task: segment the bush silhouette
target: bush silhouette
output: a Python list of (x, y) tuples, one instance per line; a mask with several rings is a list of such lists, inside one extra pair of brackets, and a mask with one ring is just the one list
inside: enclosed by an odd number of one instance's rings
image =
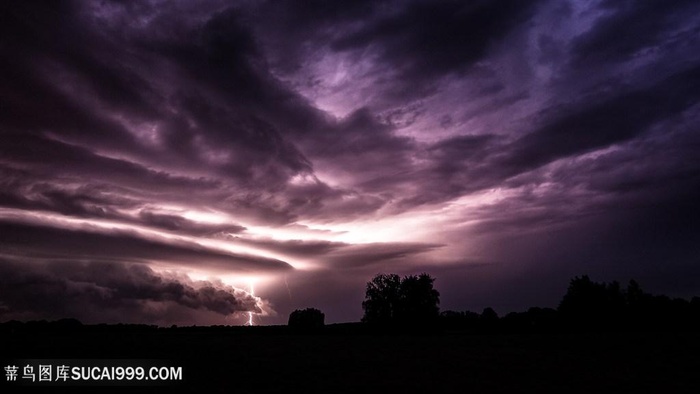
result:
[(305, 308), (307, 309), (293, 311), (289, 316), (288, 325), (290, 327), (305, 329), (319, 328), (324, 326), (324, 322), (325, 316), (320, 310), (313, 308)]

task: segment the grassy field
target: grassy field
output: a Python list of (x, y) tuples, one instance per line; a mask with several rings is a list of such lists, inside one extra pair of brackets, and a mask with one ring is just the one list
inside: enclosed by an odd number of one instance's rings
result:
[[(156, 330), (136, 332), (22, 333), (6, 336), (0, 347), (3, 359), (33, 358), (38, 359), (132, 359), (145, 358), (169, 360), (176, 366), (183, 366), (184, 381), (182, 385), (161, 390), (181, 389), (192, 391), (239, 393), (482, 393), (500, 392), (571, 393), (656, 393), (700, 392), (700, 333), (610, 333), (535, 335), (479, 335), (459, 333), (446, 333), (431, 335), (376, 335), (340, 332), (309, 334), (295, 334), (286, 331), (252, 327), (227, 330)], [(134, 393), (135, 388), (119, 388)]]

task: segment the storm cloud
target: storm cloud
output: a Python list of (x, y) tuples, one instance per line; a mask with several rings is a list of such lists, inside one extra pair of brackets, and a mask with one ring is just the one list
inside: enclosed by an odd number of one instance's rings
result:
[[(138, 264), (56, 261), (49, 263), (20, 264), (2, 260), (0, 264), (1, 280), (4, 293), (2, 307), (4, 314), (11, 318), (58, 318), (69, 315), (88, 321), (107, 319), (115, 322), (153, 320), (160, 323), (168, 322), (163, 317), (167, 314), (172, 318), (179, 314), (179, 321), (187, 321), (188, 310), (202, 311), (225, 316), (243, 312), (263, 313), (264, 302), (244, 291), (217, 282), (205, 281), (193, 281), (186, 276), (169, 273), (157, 274), (146, 265)], [(106, 313), (100, 314), (101, 309)]]
[(253, 312), (269, 323), (286, 322), (286, 313), (316, 299), (332, 321), (357, 320), (365, 281), (378, 272), (433, 273), (445, 306), (508, 309), (553, 305), (571, 275), (589, 274), (597, 280), (637, 278), (646, 290), (684, 296), (700, 293), (700, 287), (685, 282), (699, 259), (698, 224), (687, 219), (698, 215), (700, 124), (700, 7), (693, 1), (494, 1), (220, 2), (83, 2), (63, 0), (0, 4), (0, 254), (3, 269), (0, 318), (79, 317), (88, 321), (114, 321), (118, 315), (142, 322), (243, 323), (230, 320), (240, 312)]

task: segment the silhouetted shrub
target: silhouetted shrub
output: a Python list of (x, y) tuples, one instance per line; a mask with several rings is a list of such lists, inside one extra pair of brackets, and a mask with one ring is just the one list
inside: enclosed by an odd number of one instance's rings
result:
[(311, 329), (320, 328), (324, 326), (324, 322), (325, 316), (320, 310), (313, 308), (305, 308), (307, 309), (293, 311), (289, 316), (288, 325), (290, 327), (305, 329)]

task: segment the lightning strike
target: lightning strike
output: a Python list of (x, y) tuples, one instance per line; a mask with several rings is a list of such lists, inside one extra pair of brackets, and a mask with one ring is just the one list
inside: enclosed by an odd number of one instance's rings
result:
[[(253, 313), (254, 312), (250, 311), (248, 313), (248, 320), (246, 324), (248, 326), (253, 326), (254, 324), (253, 317)], [(250, 295), (254, 297), (255, 296), (254, 289), (254, 285), (252, 281), (250, 283)]]
[(284, 280), (288, 293), (290, 301), (291, 300), (292, 300), (291, 292), (289, 286), (287, 279), (287, 275), (284, 276)]

